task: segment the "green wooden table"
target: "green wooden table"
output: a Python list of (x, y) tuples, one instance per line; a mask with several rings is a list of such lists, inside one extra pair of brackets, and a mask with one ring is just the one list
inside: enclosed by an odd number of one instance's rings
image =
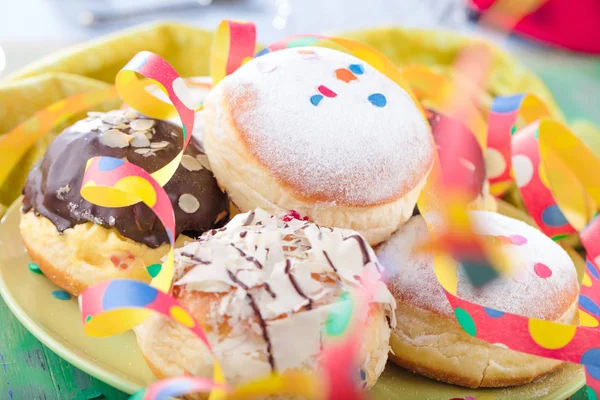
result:
[[(128, 399), (127, 395), (109, 386), (79, 370), (60, 358), (42, 344), (24, 328), (12, 314), (1, 298), (0, 300), (0, 400), (85, 400), (96, 399), (115, 400)], [(540, 75), (545, 81), (555, 95), (566, 116), (571, 120), (585, 118), (600, 124), (600, 63), (599, 58), (582, 57), (553, 52), (517, 41), (509, 46), (510, 51), (522, 62)], [(583, 400), (587, 397), (582, 391), (571, 399)]]

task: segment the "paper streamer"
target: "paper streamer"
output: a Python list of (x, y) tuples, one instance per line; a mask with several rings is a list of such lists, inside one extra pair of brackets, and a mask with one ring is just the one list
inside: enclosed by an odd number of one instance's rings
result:
[(210, 56), (210, 72), (214, 85), (228, 75), (231, 74), (247, 61), (252, 59), (255, 52), (256, 44), (256, 28), (254, 24), (246, 21), (235, 21), (225, 20), (220, 23), (215, 33), (215, 37)]

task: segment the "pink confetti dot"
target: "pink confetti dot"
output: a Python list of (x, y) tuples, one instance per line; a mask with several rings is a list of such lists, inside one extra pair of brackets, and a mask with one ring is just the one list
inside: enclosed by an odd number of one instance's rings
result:
[(550, 277), (551, 275), (552, 277), (552, 271), (549, 267), (542, 263), (536, 263), (534, 266), (534, 270), (537, 275), (541, 278), (545, 279)]
[(519, 235), (511, 235), (510, 238), (512, 244), (517, 245), (523, 245), (527, 243), (527, 239), (523, 236)]

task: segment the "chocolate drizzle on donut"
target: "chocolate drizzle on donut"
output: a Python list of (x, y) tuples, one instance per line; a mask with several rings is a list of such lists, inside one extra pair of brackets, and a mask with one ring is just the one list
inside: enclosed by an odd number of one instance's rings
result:
[[(116, 110), (108, 113), (90, 113), (90, 117), (79, 122), (68, 128), (54, 139), (43, 157), (29, 173), (23, 192), (23, 213), (31, 211), (50, 220), (60, 234), (76, 225), (90, 222), (108, 228), (114, 228), (123, 236), (153, 248), (169, 242), (166, 231), (154, 212), (142, 202), (129, 207), (107, 208), (94, 205), (83, 199), (80, 194), (81, 185), (87, 161), (94, 156), (106, 156), (128, 161), (152, 173), (164, 166), (180, 152), (182, 146), (180, 142), (181, 128), (168, 122), (140, 117), (137, 113)], [(184, 163), (178, 167), (172, 179), (164, 187), (174, 208), (177, 236), (183, 232), (192, 236), (197, 236), (214, 227), (218, 216), (222, 216), (216, 226), (222, 226), (228, 219), (229, 202), (226, 194), (221, 191), (211, 171), (204, 168), (186, 168)], [(192, 137), (184, 154), (192, 164), (204, 155), (198, 142)], [(193, 212), (186, 212), (179, 205), (179, 198), (185, 194), (192, 196), (202, 205)]]
[(250, 212), (246, 220), (242, 225), (245, 226), (247, 226), (251, 224), (254, 219), (255, 213), (253, 210), (252, 212)]
[(247, 291), (249, 290), (249, 287), (244, 283), (236, 277), (236, 276), (231, 270), (227, 270), (227, 272), (229, 276), (232, 281), (243, 289)]
[(201, 264), (208, 265), (212, 263), (210, 262), (202, 259), (198, 257), (193, 254), (185, 252), (181, 252), (181, 254), (182, 256), (190, 258), (192, 260)]
[(352, 239), (354, 239), (358, 242), (363, 258), (363, 264), (366, 265), (371, 261), (370, 256), (367, 249), (367, 246), (364, 240), (360, 235), (356, 234), (357, 235), (352, 235), (345, 238), (344, 241)]
[(310, 310), (312, 309), (312, 305), (313, 301), (303, 292), (293, 275), (290, 271), (291, 267), (291, 263), (290, 259), (286, 259), (286, 263), (285, 272), (287, 274), (289, 278), (291, 283), (298, 294), (298, 295), (307, 300), (308, 300), (307, 309)]
[(246, 295), (250, 305), (257, 318), (262, 331), (262, 335), (265, 341), (267, 346), (268, 360), (272, 371), (275, 371), (275, 365), (274, 358), (272, 352), (272, 346), (266, 324), (255, 301), (253, 297), (249, 292)]
[(323, 250), (323, 254), (326, 259), (328, 263), (331, 267), (336, 274), (337, 272), (337, 270), (330, 258), (325, 250)]

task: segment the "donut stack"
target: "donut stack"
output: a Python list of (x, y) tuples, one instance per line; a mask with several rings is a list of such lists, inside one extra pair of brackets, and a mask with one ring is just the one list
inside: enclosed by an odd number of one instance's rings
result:
[[(429, 235), (415, 205), (435, 160), (435, 138), (445, 134), (439, 121), (447, 117), (432, 110), (424, 113), (405, 90), (367, 63), (350, 55), (326, 48), (302, 47), (276, 51), (247, 62), (209, 91), (201, 115), (201, 142), (192, 141), (174, 178), (165, 187), (174, 207), (180, 246), (175, 255), (176, 278), (171, 293), (203, 325), (229, 383), (239, 384), (273, 372), (318, 369), (327, 315), (335, 308), (341, 294), (363, 285), (365, 275), (378, 287), (361, 322), (365, 327), (356, 376), (366, 390), (374, 385), (389, 359), (410, 370), (441, 381), (474, 388), (509, 386), (527, 383), (559, 367), (560, 362), (522, 354), (472, 338), (458, 325), (436, 278), (431, 257), (415, 250)], [(151, 172), (161, 167), (179, 151), (177, 128), (168, 122), (153, 120), (125, 110), (91, 115), (61, 134), (29, 176), (25, 190), (21, 231), (29, 253), (53, 282), (75, 294), (101, 280), (126, 277), (149, 281), (144, 268), (166, 254), (166, 239), (161, 225), (143, 203), (121, 209), (105, 209), (88, 204), (78, 195), (85, 160), (97, 154), (125, 158)], [(487, 307), (555, 321), (576, 322), (578, 287), (574, 264), (563, 249), (534, 228), (490, 211), (471, 211), (479, 234), (489, 236), (503, 245), (520, 274), (476, 290), (458, 269), (458, 296)], [(159, 378), (190, 374), (204, 377), (212, 372), (212, 356), (186, 328), (157, 315), (136, 328), (137, 340), (148, 363)], [(483, 160), (469, 160), (457, 155), (468, 181), (473, 209), (496, 210), (489, 192)], [(453, 131), (464, 131), (465, 146), (478, 145), (466, 127), (450, 125)], [(230, 204), (241, 212), (228, 222)]]

